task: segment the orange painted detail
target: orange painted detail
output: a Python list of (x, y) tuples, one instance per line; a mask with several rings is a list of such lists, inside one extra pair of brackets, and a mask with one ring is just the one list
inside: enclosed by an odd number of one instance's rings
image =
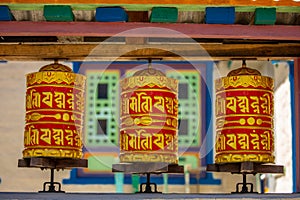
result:
[(178, 163), (178, 140), (177, 136), (178, 116), (177, 80), (165, 77), (166, 76), (134, 76), (121, 81), (122, 92), (121, 95), (121, 118), (120, 141), (120, 158), (121, 162), (159, 162)]
[(273, 88), (273, 81), (271, 78), (258, 75), (242, 75), (240, 76), (234, 76), (226, 77), (216, 80), (216, 105), (215, 109), (216, 117), (216, 129), (217, 133), (216, 140), (216, 151), (215, 162), (218, 163), (243, 162), (247, 161), (267, 163), (274, 163), (274, 143), (273, 120), (274, 105)]
[(213, 5), (218, 6), (216, 5), (246, 6), (299, 6), (299, 2), (292, 0), (277, 0), (279, 1), (271, 0), (204, 0), (200, 1), (194, 0), (153, 0), (133, 1), (135, 0), (46, 0), (42, 1), (38, 0), (5, 0), (2, 4), (9, 3), (17, 3), (22, 4), (29, 3), (57, 4), (153, 4), (157, 5), (162, 4), (168, 4), (173, 5), (171, 4), (188, 5)]
[(85, 78), (83, 75), (75, 74), (71, 72), (49, 71), (39, 71), (41, 72), (32, 73), (27, 75), (26, 106), (26, 120), (24, 136), (24, 144), (25, 148), (23, 152), (23, 158), (34, 157), (48, 157), (71, 158), (82, 158), (82, 132), (84, 103), (84, 90)]

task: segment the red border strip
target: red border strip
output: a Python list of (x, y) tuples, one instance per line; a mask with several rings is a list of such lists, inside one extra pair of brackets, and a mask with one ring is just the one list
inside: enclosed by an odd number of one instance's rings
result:
[[(157, 37), (180, 38), (184, 37), (199, 38), (208, 38), (237, 39), (253, 39), (276, 40), (300, 40), (300, 26), (269, 25), (261, 26), (238, 25), (202, 24), (182, 24), (176, 23), (172, 24), (168, 23), (141, 23), (129, 22), (125, 23), (121, 22), (40, 22), (18, 21), (11, 22), (0, 22), (0, 35), (3, 36), (87, 36), (108, 37), (117, 35), (127, 37)], [(162, 28), (174, 31), (164, 31), (156, 28)], [(153, 28), (151, 29), (142, 29), (144, 28)]]

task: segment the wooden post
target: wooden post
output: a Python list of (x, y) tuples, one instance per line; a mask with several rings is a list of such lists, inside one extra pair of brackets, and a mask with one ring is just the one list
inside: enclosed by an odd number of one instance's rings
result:
[(294, 155), (295, 155), (294, 159), (295, 165), (294, 164), (295, 170), (294, 169), (295, 174), (293, 176), (295, 177), (296, 181), (295, 180), (296, 185), (294, 188), (297, 190), (294, 192), (300, 192), (300, 170), (299, 172), (300, 166), (300, 59), (299, 57), (294, 59), (294, 98), (295, 106), (294, 104), (295, 114), (295, 138), (295, 144), (294, 148), (295, 147), (294, 151), (295, 151)]

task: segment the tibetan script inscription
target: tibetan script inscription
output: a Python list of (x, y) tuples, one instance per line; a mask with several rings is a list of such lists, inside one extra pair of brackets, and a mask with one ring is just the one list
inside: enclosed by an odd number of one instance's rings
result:
[[(120, 140), (120, 160), (124, 162), (140, 162), (144, 161), (159, 162), (177, 162), (178, 143), (177, 138), (177, 128), (178, 124), (177, 120), (178, 116), (178, 106), (177, 91), (174, 91), (174, 85), (171, 87), (165, 84), (160, 80), (170, 79), (165, 77), (162, 79), (152, 76), (146, 76), (148, 78), (138, 77), (139, 80), (147, 80), (143, 86), (140, 81), (135, 87), (132, 83), (138, 78), (133, 76), (134, 77), (127, 78), (121, 81), (122, 88), (121, 97), (121, 117)], [(174, 83), (175, 79), (171, 79), (165, 82)]]
[(273, 86), (272, 79), (267, 77), (261, 78), (260, 76), (245, 75), (238, 77), (226, 77), (216, 80), (216, 98), (215, 103), (216, 125), (217, 136), (216, 137), (216, 154), (215, 163), (238, 162), (248, 161), (261, 162), (274, 162), (274, 158), (273, 154), (274, 150), (273, 143), (274, 143), (273, 122), (273, 106), (274, 108)]
[(26, 108), (26, 121), (24, 135), (24, 144), (25, 148), (23, 152), (23, 158), (30, 157), (40, 156), (47, 157), (58, 157), (81, 158), (82, 154), (82, 133), (84, 102), (84, 91), (85, 79), (83, 75), (66, 72), (38, 72), (27, 75)]

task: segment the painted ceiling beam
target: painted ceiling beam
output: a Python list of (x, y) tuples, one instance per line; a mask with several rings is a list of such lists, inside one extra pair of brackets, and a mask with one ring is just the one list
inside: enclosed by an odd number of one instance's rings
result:
[[(94, 10), (100, 6), (120, 6), (124, 8), (128, 11), (150, 11), (153, 7), (157, 6), (166, 7), (170, 6), (178, 8), (178, 11), (199, 11), (204, 12), (206, 7), (210, 7), (213, 6), (217, 7), (232, 6), (230, 5), (215, 5), (193, 4), (160, 4), (158, 1), (158, 4), (116, 4), (111, 3), (105, 4), (86, 4), (82, 3), (66, 4), (71, 6), (73, 10)], [(257, 7), (263, 7), (267, 8), (269, 7), (276, 8), (276, 12), (280, 12), (287, 13), (285, 12), (294, 13), (300, 13), (300, 2), (298, 2), (296, 6), (256, 6), (252, 4), (241, 6), (234, 5), (236, 12), (254, 12)], [(11, 10), (43, 10), (44, 4), (40, 2), (38, 3), (6, 3), (4, 4), (9, 6)], [(65, 4), (57, 2), (55, 5), (66, 5)]]
[[(250, 6), (248, 5), (257, 6), (299, 6), (300, 2), (296, 0), (254, 0), (256, 1), (250, 0), (201, 0), (203, 1), (195, 0), (171, 0), (173, 1), (167, 0), (140, 0), (138, 4), (167, 4), (172, 5), (176, 4), (199, 5), (199, 4), (204, 5), (215, 5), (222, 6), (226, 5), (237, 6)], [(43, 3), (46, 4), (136, 4), (137, 1), (131, 0), (44, 0)], [(2, 4), (10, 3), (17, 4), (22, 4), (29, 3), (33, 4), (42, 2), (39, 0), (2, 0)]]
[(230, 25), (210, 24), (166, 23), (141, 23), (129, 22), (125, 23), (121, 22), (41, 22), (19, 21), (14, 21), (10, 22), (0, 22), (0, 36), (7, 36), (77, 36), (109, 37), (115, 36), (122, 37), (154, 37), (177, 38), (194, 38), (217, 39), (238, 39), (261, 40), (273, 40), (296, 41), (300, 41), (300, 26), (272, 25)]

